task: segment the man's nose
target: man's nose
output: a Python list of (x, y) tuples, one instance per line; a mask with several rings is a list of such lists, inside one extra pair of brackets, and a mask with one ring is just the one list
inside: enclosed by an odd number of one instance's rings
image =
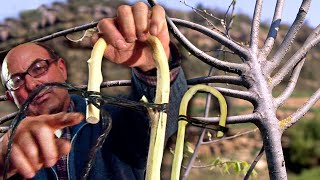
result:
[(32, 91), (41, 84), (40, 82), (28, 74), (25, 76), (25, 85), (26, 89), (30, 92)]

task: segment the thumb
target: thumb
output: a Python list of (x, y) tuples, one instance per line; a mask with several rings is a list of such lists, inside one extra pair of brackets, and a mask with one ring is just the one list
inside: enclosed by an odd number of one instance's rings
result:
[(91, 39), (90, 38), (91, 44), (92, 48), (93, 47), (95, 43), (96, 43), (99, 38), (99, 34), (97, 33), (93, 33)]

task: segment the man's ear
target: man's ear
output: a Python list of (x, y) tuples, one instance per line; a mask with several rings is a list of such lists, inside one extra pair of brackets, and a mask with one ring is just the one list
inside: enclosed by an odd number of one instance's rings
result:
[(14, 103), (14, 100), (12, 95), (10, 91), (7, 90), (5, 93), (7, 100), (8, 100)]
[(65, 59), (60, 58), (59, 57), (58, 61), (57, 65), (58, 63), (58, 68), (59, 68), (64, 78), (64, 80), (67, 80), (67, 71), (66, 64), (64, 60)]

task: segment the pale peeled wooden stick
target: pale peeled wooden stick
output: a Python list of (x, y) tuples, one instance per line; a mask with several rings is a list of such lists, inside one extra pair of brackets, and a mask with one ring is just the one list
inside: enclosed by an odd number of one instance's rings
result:
[[(147, 163), (146, 178), (148, 180), (160, 180), (160, 172), (163, 154), (165, 137), (166, 126), (167, 120), (167, 113), (163, 111), (157, 111), (153, 112), (153, 113), (149, 111), (151, 122), (150, 143), (149, 147), (149, 151)], [(158, 38), (154, 36), (149, 36), (148, 43), (152, 49), (153, 53), (153, 58), (155, 62), (157, 69), (157, 82), (155, 102), (153, 103), (160, 104), (165, 104), (169, 102), (170, 88), (170, 75), (169, 71), (168, 60), (162, 44)]]
[[(87, 90), (89, 91), (100, 92), (100, 86), (103, 80), (101, 69), (102, 60), (104, 52), (107, 46), (106, 42), (103, 38), (99, 38), (97, 42), (95, 44), (91, 53), (91, 58), (87, 61), (89, 69), (88, 87)], [(88, 104), (87, 107), (86, 121), (89, 123), (94, 124), (98, 123), (100, 118), (100, 110), (92, 104)]]

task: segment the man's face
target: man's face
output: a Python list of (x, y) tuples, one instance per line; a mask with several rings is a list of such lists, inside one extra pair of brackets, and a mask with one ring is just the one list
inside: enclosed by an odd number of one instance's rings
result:
[[(39, 77), (33, 77), (27, 73), (24, 77), (24, 84), (16, 90), (9, 92), (13, 98), (16, 105), (19, 107), (26, 101), (30, 93), (38, 86), (44, 83), (55, 82), (65, 82), (67, 76), (65, 62), (61, 58), (56, 61), (49, 64), (48, 70)], [(18, 73), (22, 73), (26, 72), (35, 61), (41, 59), (48, 59), (52, 60), (46, 49), (36, 44), (28, 43), (16, 47), (9, 52), (5, 59), (7, 63), (7, 68), (9, 76), (14, 75)], [(49, 88), (39, 93), (29, 107), (29, 115), (35, 115), (57, 113), (67, 109), (70, 101), (67, 90), (58, 88)]]

